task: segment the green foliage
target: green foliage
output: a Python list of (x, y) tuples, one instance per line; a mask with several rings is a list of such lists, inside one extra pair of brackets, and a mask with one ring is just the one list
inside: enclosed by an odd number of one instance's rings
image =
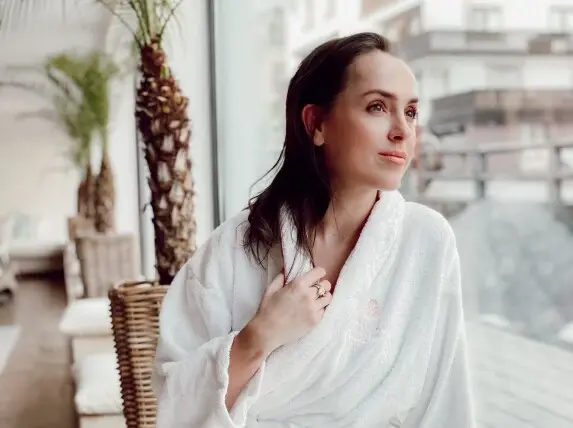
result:
[[(93, 128), (93, 132), (97, 133), (106, 150), (109, 120), (110, 101), (110, 84), (113, 78), (117, 76), (120, 70), (110, 58), (101, 52), (95, 51), (83, 56), (77, 56), (64, 53), (49, 58), (44, 67), (46, 75), (60, 91), (72, 105), (71, 107), (80, 123)], [(73, 95), (79, 93), (79, 97)]]
[[(161, 42), (167, 26), (175, 17), (175, 13), (179, 6), (182, 4), (183, 0), (94, 0), (104, 6), (124, 24), (129, 29), (133, 36), (135, 42), (139, 48), (149, 44), (153, 41)], [(134, 20), (129, 18), (135, 18), (135, 27), (129, 23)]]
[(67, 53), (61, 53), (48, 58), (39, 71), (46, 78), (48, 85), (35, 84), (23, 82), (0, 82), (0, 87), (9, 86), (27, 90), (51, 99), (51, 108), (25, 114), (24, 117), (36, 117), (54, 121), (70, 136), (74, 143), (70, 153), (71, 159), (76, 166), (83, 169), (89, 161), (92, 142), (96, 136), (103, 145), (103, 149), (107, 150), (110, 101), (110, 84), (113, 78), (118, 75), (120, 70), (112, 60), (102, 52), (95, 51), (85, 55), (79, 55)]

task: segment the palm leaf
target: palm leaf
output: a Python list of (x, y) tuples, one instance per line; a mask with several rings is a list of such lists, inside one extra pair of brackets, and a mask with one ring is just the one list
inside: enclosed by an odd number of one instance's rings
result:
[(59, 114), (53, 109), (42, 109), (32, 112), (26, 112), (18, 114), (17, 118), (22, 120), (31, 119), (41, 119), (46, 121), (51, 122), (61, 127), (61, 118)]
[(12, 81), (0, 82), (0, 87), (14, 87), (33, 92), (48, 98), (51, 102), (51, 109), (45, 109), (20, 115), (21, 118), (39, 118), (48, 120), (57, 124), (67, 133), (74, 142), (71, 152), (71, 158), (78, 167), (83, 167), (89, 154), (89, 148), (95, 135), (103, 145), (103, 149), (107, 150), (108, 129), (110, 117), (110, 84), (112, 79), (119, 75), (121, 69), (106, 55), (98, 50), (85, 55), (79, 55), (64, 53), (58, 54), (48, 58), (42, 67), (12, 67), (11, 70), (16, 74), (33, 71), (40, 74), (44, 78), (43, 82)]
[(0, 82), (0, 89), (9, 88), (14, 88), (18, 89), (35, 94), (48, 99), (52, 98), (54, 94), (53, 89), (41, 84), (34, 82), (27, 82), (12, 80), (5, 80)]
[[(8, 75), (20, 76), (20, 79), (7, 79), (0, 82), (0, 89), (10, 87), (32, 92), (45, 98), (51, 99), (55, 96), (62, 96), (69, 99), (72, 102), (79, 103), (81, 100), (77, 91), (74, 92), (73, 82), (69, 81), (51, 65), (49, 65), (50, 59), (42, 67), (26, 66), (10, 66), (5, 69)], [(25, 78), (21, 78), (27, 73), (36, 73), (35, 79)]]
[(155, 41), (162, 42), (165, 31), (169, 23), (174, 22), (178, 23), (176, 12), (184, 0), (93, 0), (107, 8), (132, 34), (134, 41), (140, 48)]

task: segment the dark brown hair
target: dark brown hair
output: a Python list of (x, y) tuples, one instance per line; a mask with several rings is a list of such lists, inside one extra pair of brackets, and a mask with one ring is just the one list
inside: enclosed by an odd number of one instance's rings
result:
[(311, 253), (315, 228), (325, 214), (331, 200), (331, 190), (328, 175), (325, 166), (322, 148), (313, 145), (313, 136), (308, 133), (302, 120), (302, 111), (305, 105), (317, 105), (326, 115), (330, 111), (337, 97), (346, 85), (348, 68), (358, 56), (377, 50), (389, 53), (390, 48), (388, 40), (378, 34), (367, 32), (331, 40), (315, 48), (301, 63), (289, 84), (286, 100), (286, 133), (283, 147), (278, 160), (266, 175), (276, 172), (271, 184), (249, 202), (248, 226), (244, 236), (243, 246), (261, 265), (266, 257), (270, 248), (280, 241), (281, 218), (280, 213), (282, 208), (289, 215), (297, 231), (297, 244), (307, 255)]

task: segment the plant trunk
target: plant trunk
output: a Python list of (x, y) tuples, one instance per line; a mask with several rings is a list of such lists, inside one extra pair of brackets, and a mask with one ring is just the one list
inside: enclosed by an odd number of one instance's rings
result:
[(78, 216), (86, 218), (88, 209), (88, 194), (87, 187), (88, 183), (87, 174), (87, 167), (84, 173), (84, 175), (78, 186), (77, 193), (77, 212)]
[(194, 189), (191, 172), (190, 147), (190, 123), (187, 113), (188, 100), (183, 94), (166, 63), (166, 56), (159, 43), (154, 42), (142, 48), (140, 60), (140, 82), (137, 95), (136, 108), (137, 123), (145, 145), (145, 156), (150, 174), (148, 182), (151, 193), (151, 203), (155, 236), (156, 267), (160, 284), (168, 285), (191, 256), (195, 250), (196, 223), (194, 217)]
[(79, 216), (89, 220), (93, 220), (95, 215), (94, 202), (95, 179), (92, 172), (90, 165), (88, 164), (85, 169), (83, 178), (78, 187), (77, 194), (77, 211)]
[(95, 228), (98, 233), (107, 233), (114, 230), (115, 206), (115, 193), (113, 173), (110, 160), (107, 151), (104, 151), (101, 164), (100, 170), (95, 182), (95, 215), (94, 222)]

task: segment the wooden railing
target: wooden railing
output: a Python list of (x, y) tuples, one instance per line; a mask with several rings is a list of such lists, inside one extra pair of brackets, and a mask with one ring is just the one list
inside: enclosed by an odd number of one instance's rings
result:
[[(475, 189), (475, 197), (481, 199), (486, 197), (487, 182), (505, 180), (527, 182), (546, 182), (549, 190), (549, 201), (554, 202), (561, 202), (561, 191), (564, 181), (573, 181), (573, 168), (567, 166), (562, 160), (562, 152), (566, 149), (573, 149), (573, 140), (569, 141), (543, 142), (530, 144), (514, 143), (506, 143), (484, 144), (472, 147), (449, 147), (433, 148), (431, 152), (421, 151), (419, 165), (417, 170), (413, 175), (414, 182), (408, 187), (412, 197), (425, 200), (424, 192), (433, 181), (473, 181)], [(515, 153), (517, 155), (529, 150), (545, 150), (549, 151), (548, 167), (544, 171), (528, 172), (517, 169), (505, 173), (488, 171), (487, 165), (489, 156), (494, 155)], [(441, 157), (446, 167), (435, 171), (424, 169), (425, 158), (430, 157)], [(458, 157), (463, 159), (465, 164), (469, 166), (465, 171), (453, 171), (447, 168), (448, 157)]]

